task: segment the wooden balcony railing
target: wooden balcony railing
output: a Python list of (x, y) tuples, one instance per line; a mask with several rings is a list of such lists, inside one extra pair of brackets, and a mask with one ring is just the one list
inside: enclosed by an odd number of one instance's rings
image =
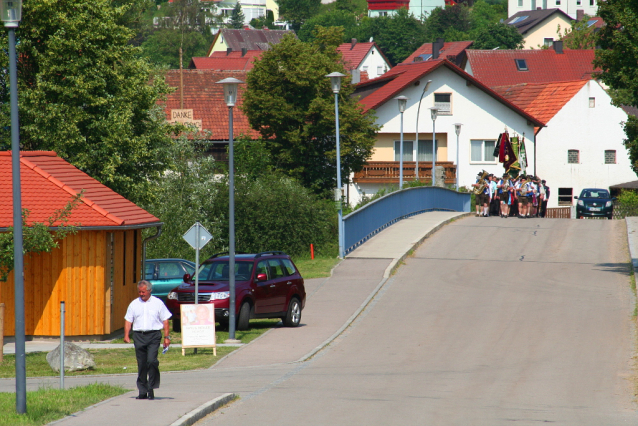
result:
[[(355, 172), (353, 181), (356, 183), (394, 183), (398, 184), (400, 179), (400, 163), (397, 161), (372, 161), (365, 164), (361, 172)], [(445, 184), (454, 184), (456, 181), (456, 166), (454, 163), (445, 161), (440, 162), (436, 161), (436, 166), (444, 166)], [(432, 162), (419, 162), (419, 167), (418, 176), (421, 181), (432, 181)], [(403, 177), (404, 181), (413, 181), (416, 177), (415, 170), (416, 162), (403, 162)]]

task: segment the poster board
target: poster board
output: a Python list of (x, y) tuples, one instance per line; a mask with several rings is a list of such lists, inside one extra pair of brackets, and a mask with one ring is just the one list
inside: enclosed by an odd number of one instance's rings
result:
[(214, 311), (214, 304), (198, 304), (186, 305), (184, 304), (180, 306), (180, 315), (182, 339), (182, 355), (185, 356), (185, 348), (199, 348), (212, 347), (216, 357), (216, 341)]

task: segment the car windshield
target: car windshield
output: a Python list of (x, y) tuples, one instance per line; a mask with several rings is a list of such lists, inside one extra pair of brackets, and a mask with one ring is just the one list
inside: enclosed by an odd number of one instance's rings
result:
[(588, 191), (583, 191), (581, 198), (595, 198), (608, 199), (609, 197), (609, 192), (605, 190), (586, 190)]
[[(199, 274), (199, 280), (216, 281), (229, 281), (229, 261), (216, 261), (214, 262), (205, 264), (200, 267)], [(238, 281), (245, 281), (250, 279), (252, 272), (253, 266), (252, 262), (239, 261), (235, 263), (235, 279)]]

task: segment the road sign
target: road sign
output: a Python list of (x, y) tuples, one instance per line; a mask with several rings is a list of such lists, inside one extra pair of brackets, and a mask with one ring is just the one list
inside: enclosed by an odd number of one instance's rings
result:
[(205, 227), (198, 222), (196, 222), (183, 236), (184, 240), (196, 250), (198, 250), (202, 248), (212, 239), (212, 235), (207, 231)]

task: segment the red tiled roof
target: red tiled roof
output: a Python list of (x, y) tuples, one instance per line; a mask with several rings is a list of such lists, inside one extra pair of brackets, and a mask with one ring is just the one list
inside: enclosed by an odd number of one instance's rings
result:
[(365, 57), (375, 44), (374, 42), (366, 42), (360, 43), (356, 42), (353, 47), (352, 43), (345, 43), (340, 45), (336, 50), (342, 54), (342, 59), (347, 69), (357, 69)]
[[(159, 219), (139, 207), (89, 176), (50, 151), (21, 151), (20, 162), (22, 208), (30, 211), (27, 224), (35, 222), (47, 223), (48, 218), (57, 210), (64, 208), (75, 196), (83, 190), (82, 201), (73, 210), (68, 223), (80, 227), (110, 227), (159, 223)], [(11, 151), (2, 151), (0, 155), (0, 196), (3, 201), (0, 205), (0, 228), (13, 227), (12, 169)]]
[(492, 89), (498, 93), (506, 99), (515, 104), (537, 118), (546, 123), (550, 121), (581, 89), (587, 82), (587, 80), (578, 80), (574, 81), (532, 84), (526, 83), (510, 86), (495, 87)]
[[(588, 80), (592, 78), (592, 73), (601, 69), (594, 69), (592, 63), (595, 54), (595, 50), (576, 50), (564, 49), (564, 54), (558, 54), (552, 49), (540, 49), (536, 50), (467, 50), (468, 60), (474, 77), (490, 87), (512, 85), (524, 83), (543, 83), (561, 81)], [(525, 59), (528, 71), (518, 71), (515, 59)]]
[(470, 83), (517, 113), (526, 118), (537, 126), (544, 127), (544, 123), (507, 100), (477, 80), (455, 65), (446, 60), (430, 60), (430, 61), (402, 64), (393, 68), (382, 76), (357, 85), (357, 89), (361, 88), (365, 90), (365, 86), (372, 86), (379, 85), (380, 87), (359, 102), (364, 106), (364, 111), (377, 108), (398, 95), (407, 87), (428, 74), (441, 67), (446, 67), (453, 72), (465, 79)]
[(252, 57), (244, 57), (240, 58), (228, 57), (193, 57), (189, 66), (190, 69), (201, 69), (224, 70), (248, 70), (252, 69), (254, 65)]
[(397, 10), (403, 8), (409, 9), (409, 5), (410, 1), (408, 0), (367, 0), (369, 10)]
[[(450, 60), (457, 65), (457, 60), (458, 56), (464, 53), (465, 49), (468, 49), (473, 43), (473, 41), (457, 41), (455, 42), (445, 42), (443, 47), (440, 51), (439, 55), (439, 59), (446, 59)], [(413, 62), (415, 57), (424, 54), (432, 54), (432, 49), (433, 43), (426, 43), (421, 46), (407, 58), (402, 63), (409, 63)]]
[[(224, 101), (222, 85), (215, 83), (225, 78), (233, 77), (245, 82), (247, 71), (223, 71), (203, 69), (188, 69), (183, 71), (184, 91), (184, 109), (193, 109), (193, 119), (202, 121), (202, 128), (211, 132), (210, 140), (224, 141), (229, 139), (229, 111)], [(241, 134), (245, 134), (255, 139), (260, 136), (259, 132), (252, 130), (249, 125), (247, 117), (243, 113), (240, 108), (243, 102), (243, 95), (246, 85), (240, 83), (237, 98), (237, 103), (233, 110), (233, 125), (235, 139)], [(165, 77), (167, 84), (177, 89), (167, 97), (165, 109), (167, 119), (171, 119), (171, 109), (180, 109), (180, 70), (168, 70)]]

